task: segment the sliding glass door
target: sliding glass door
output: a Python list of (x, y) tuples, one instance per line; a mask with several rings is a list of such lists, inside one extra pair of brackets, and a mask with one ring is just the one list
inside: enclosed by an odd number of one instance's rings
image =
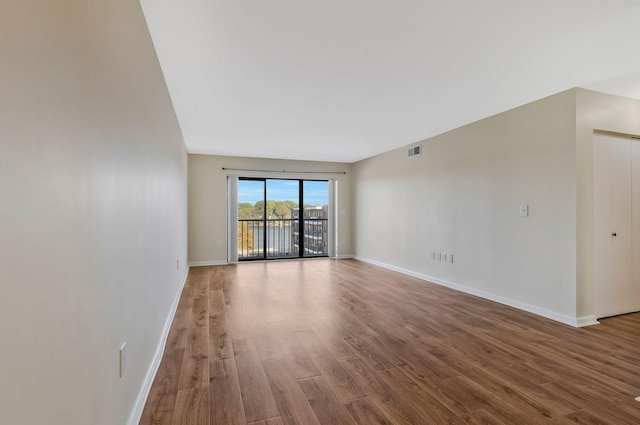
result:
[(329, 222), (329, 181), (278, 179), (239, 178), (237, 190), (237, 248), (239, 260), (296, 258), (328, 255)]
[(238, 219), (237, 228), (238, 259), (264, 258), (266, 242), (265, 237), (266, 236), (264, 218), (266, 180), (245, 180), (243, 179), (238, 181), (238, 200), (237, 205), (238, 209), (237, 214)]
[(328, 181), (303, 181), (303, 210), (302, 233), (303, 245), (302, 252), (304, 257), (315, 256), (323, 256), (328, 254)]

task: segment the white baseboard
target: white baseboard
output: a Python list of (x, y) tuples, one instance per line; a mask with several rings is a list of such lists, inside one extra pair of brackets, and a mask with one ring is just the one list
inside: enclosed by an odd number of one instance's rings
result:
[(177, 293), (170, 311), (164, 325), (157, 348), (142, 385), (127, 422), (127, 425), (138, 425), (140, 421), (150, 390), (161, 362), (170, 328), (177, 310), (178, 304), (186, 282), (190, 267), (187, 266), (186, 271), (179, 289)]
[(577, 326), (579, 327), (583, 327), (587, 326), (596, 325), (600, 323), (595, 315), (579, 317), (577, 317)]
[(595, 316), (588, 316), (577, 318), (555, 312), (536, 306), (531, 305), (466, 286), (427, 275), (366, 258), (356, 256), (355, 259), (407, 275), (469, 294), (528, 312), (559, 322), (575, 327), (580, 327), (598, 324)]
[(196, 262), (189, 262), (189, 266), (195, 267), (202, 266), (212, 266), (225, 265), (230, 264), (226, 261), (198, 261)]
[[(233, 264), (239, 264), (237, 263), (232, 263), (225, 261), (199, 261), (197, 262), (189, 262), (189, 266), (193, 267), (206, 266), (215, 266)], [(339, 255), (331, 258), (336, 259), (351, 259), (355, 257), (352, 255)], [(298, 260), (301, 258), (292, 258), (289, 260)], [(314, 259), (312, 256), (305, 259)], [(262, 261), (260, 260), (252, 260), (255, 261)], [(269, 260), (263, 260), (266, 261), (271, 261)]]

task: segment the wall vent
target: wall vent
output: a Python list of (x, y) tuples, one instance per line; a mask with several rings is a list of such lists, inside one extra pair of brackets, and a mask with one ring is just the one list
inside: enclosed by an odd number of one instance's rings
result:
[(408, 157), (420, 156), (421, 154), (422, 148), (421, 150), (421, 145), (417, 145), (408, 149), (407, 154), (408, 152)]

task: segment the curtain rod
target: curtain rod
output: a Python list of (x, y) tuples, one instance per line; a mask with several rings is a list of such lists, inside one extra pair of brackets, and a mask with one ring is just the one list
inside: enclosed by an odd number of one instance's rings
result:
[(347, 173), (344, 171), (297, 171), (275, 170), (248, 169), (238, 168), (232, 168), (222, 167), (222, 170), (227, 171), (243, 171), (256, 172), (279, 173), (284, 173), (307, 174), (341, 174), (343, 175)]

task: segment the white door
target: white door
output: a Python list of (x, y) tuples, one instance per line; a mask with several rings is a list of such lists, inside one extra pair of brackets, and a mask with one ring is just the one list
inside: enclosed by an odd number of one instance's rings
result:
[(633, 283), (635, 299), (633, 311), (640, 311), (640, 140), (636, 139), (631, 139), (632, 151), (632, 238), (632, 243)]
[(639, 195), (633, 193), (640, 191), (640, 184), (633, 182), (640, 177), (640, 150), (635, 142), (628, 138), (594, 133), (594, 244), (595, 310), (597, 318), (638, 311), (640, 311), (640, 267), (634, 259), (640, 252), (639, 236), (640, 232), (640, 222), (637, 218), (640, 213)]

